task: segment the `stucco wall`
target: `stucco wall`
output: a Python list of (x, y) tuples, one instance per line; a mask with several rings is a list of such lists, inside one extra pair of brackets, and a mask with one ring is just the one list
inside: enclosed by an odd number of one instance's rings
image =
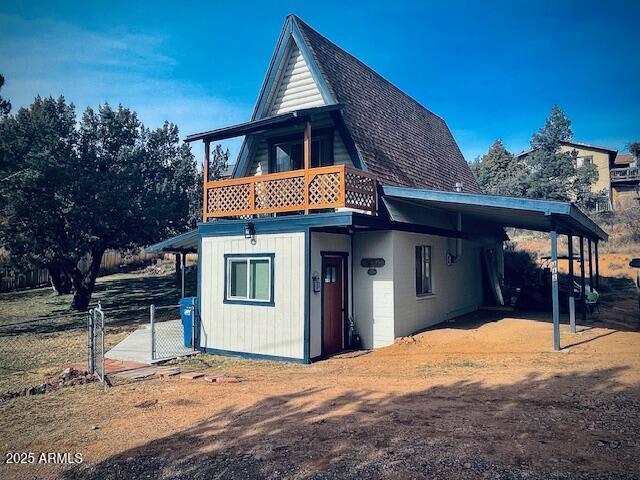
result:
[[(202, 239), (201, 260), (201, 346), (207, 348), (302, 359), (304, 355), (304, 268), (305, 234), (301, 232), (294, 233), (257, 235), (255, 246), (242, 236), (206, 237)], [(224, 253), (274, 253), (274, 306), (241, 305), (224, 303)]]
[(610, 185), (609, 155), (605, 153), (597, 151), (578, 148), (563, 145), (559, 148), (561, 152), (570, 152), (576, 149), (578, 157), (592, 156), (594, 165), (596, 165), (598, 172), (598, 180), (592, 186), (592, 192), (596, 193), (601, 191), (604, 189), (609, 189)]
[[(356, 233), (354, 241), (354, 299), (356, 324), (365, 348), (374, 348), (392, 344), (396, 337), (408, 335), (432, 325), (475, 310), (483, 303), (483, 295), (481, 256), (481, 246), (475, 243), (463, 241), (462, 256), (451, 266), (446, 266), (446, 252), (455, 253), (455, 240), (436, 236), (395, 231)], [(432, 270), (434, 294), (427, 297), (417, 297), (415, 290), (415, 249), (416, 245), (430, 245), (432, 249)], [(384, 258), (385, 266), (378, 269), (376, 275), (369, 275), (366, 268), (360, 266), (361, 258)]]
[[(447, 250), (455, 254), (455, 240), (441, 237), (403, 232), (393, 232), (394, 270), (395, 337), (406, 336), (432, 325), (475, 310), (482, 304), (483, 298), (481, 260), (481, 249), (479, 245), (463, 240), (462, 254), (454, 264), (447, 266), (446, 261)], [(433, 295), (416, 297), (415, 276), (415, 248), (419, 245), (431, 245)]]
[[(374, 348), (392, 344), (394, 340), (394, 310), (393, 265), (394, 265), (392, 231), (382, 232), (364, 232), (354, 234), (354, 314), (357, 330), (360, 335), (364, 348)], [(367, 274), (367, 269), (360, 266), (361, 258), (383, 258), (386, 263), (384, 267), (377, 269), (377, 274), (372, 276)]]

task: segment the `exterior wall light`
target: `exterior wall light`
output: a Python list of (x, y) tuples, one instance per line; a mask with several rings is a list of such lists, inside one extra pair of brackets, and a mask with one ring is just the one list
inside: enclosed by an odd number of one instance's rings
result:
[(314, 271), (313, 276), (312, 274), (313, 292), (316, 293), (320, 293), (321, 287), (320, 281), (320, 277), (317, 271)]
[(252, 245), (256, 245), (255, 232), (255, 227), (253, 223), (247, 223), (245, 226), (244, 231), (244, 235), (245, 239), (249, 239), (250, 240)]

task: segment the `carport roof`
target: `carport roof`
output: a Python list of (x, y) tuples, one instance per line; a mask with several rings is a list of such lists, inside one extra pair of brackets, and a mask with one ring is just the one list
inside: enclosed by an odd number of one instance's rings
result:
[(399, 187), (383, 186), (384, 198), (410, 200), (415, 203), (429, 207), (442, 209), (469, 215), (501, 227), (511, 227), (548, 232), (555, 230), (559, 233), (578, 235), (606, 241), (609, 235), (576, 206), (572, 203), (566, 202), (476, 194), (418, 189)]
[(198, 233), (197, 229), (195, 229), (182, 234), (181, 234), (145, 248), (145, 253), (160, 253), (164, 252), (177, 253), (194, 253), (197, 251)]

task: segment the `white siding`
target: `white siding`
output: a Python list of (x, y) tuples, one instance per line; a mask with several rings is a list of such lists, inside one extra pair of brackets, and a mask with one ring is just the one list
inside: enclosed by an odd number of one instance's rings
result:
[(321, 94), (301, 53), (296, 45), (292, 44), (287, 58), (285, 61), (278, 80), (269, 111), (269, 115), (274, 115), (300, 109), (325, 105)]
[[(349, 294), (349, 310), (348, 315), (351, 316), (352, 307), (351, 280), (351, 243), (349, 235), (344, 235), (315, 232), (311, 234), (311, 271), (310, 280), (315, 272), (322, 278), (322, 263), (321, 252), (325, 251), (350, 253), (347, 261), (348, 282)], [(321, 315), (321, 306), (322, 298), (320, 293), (314, 293), (312, 281), (308, 287), (310, 292), (310, 351), (311, 359), (321, 355), (322, 334)]]
[(337, 130), (334, 131), (333, 146), (334, 164), (338, 165), (340, 164), (344, 164), (348, 166), (353, 166), (351, 158), (345, 146), (340, 134)]
[[(394, 257), (392, 231), (384, 232), (366, 232), (354, 234), (354, 304), (354, 315), (358, 332), (365, 348), (371, 348), (380, 347), (392, 344), (394, 340)], [(386, 263), (384, 267), (377, 269), (377, 274), (372, 276), (367, 274), (367, 268), (360, 266), (361, 258), (383, 258)]]
[[(218, 237), (206, 237), (202, 240), (201, 263), (201, 303), (202, 307), (201, 346), (208, 348), (302, 359), (304, 352), (304, 233), (258, 235), (254, 246), (242, 236)], [(274, 253), (274, 293), (275, 307), (229, 304), (224, 303), (224, 253)]]
[[(442, 237), (393, 231), (394, 269), (395, 336), (399, 337), (409, 335), (427, 327), (475, 310), (482, 304), (483, 297), (481, 261), (481, 245), (463, 240), (462, 255), (452, 266), (447, 266), (446, 261), (447, 250), (455, 254), (455, 241)], [(432, 278), (434, 295), (425, 297), (417, 297), (415, 289), (415, 248), (419, 245), (430, 245), (432, 258)]]

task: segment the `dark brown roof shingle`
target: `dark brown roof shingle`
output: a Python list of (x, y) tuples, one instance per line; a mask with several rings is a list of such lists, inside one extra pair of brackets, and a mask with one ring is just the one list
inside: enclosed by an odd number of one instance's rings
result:
[(453, 191), (457, 182), (463, 182), (463, 192), (480, 192), (477, 182), (443, 119), (431, 112), (360, 61), (331, 42), (295, 16), (296, 22), (314, 58), (337, 102), (345, 105), (343, 116), (355, 143), (369, 171), (377, 175), (383, 184), (418, 188)]

